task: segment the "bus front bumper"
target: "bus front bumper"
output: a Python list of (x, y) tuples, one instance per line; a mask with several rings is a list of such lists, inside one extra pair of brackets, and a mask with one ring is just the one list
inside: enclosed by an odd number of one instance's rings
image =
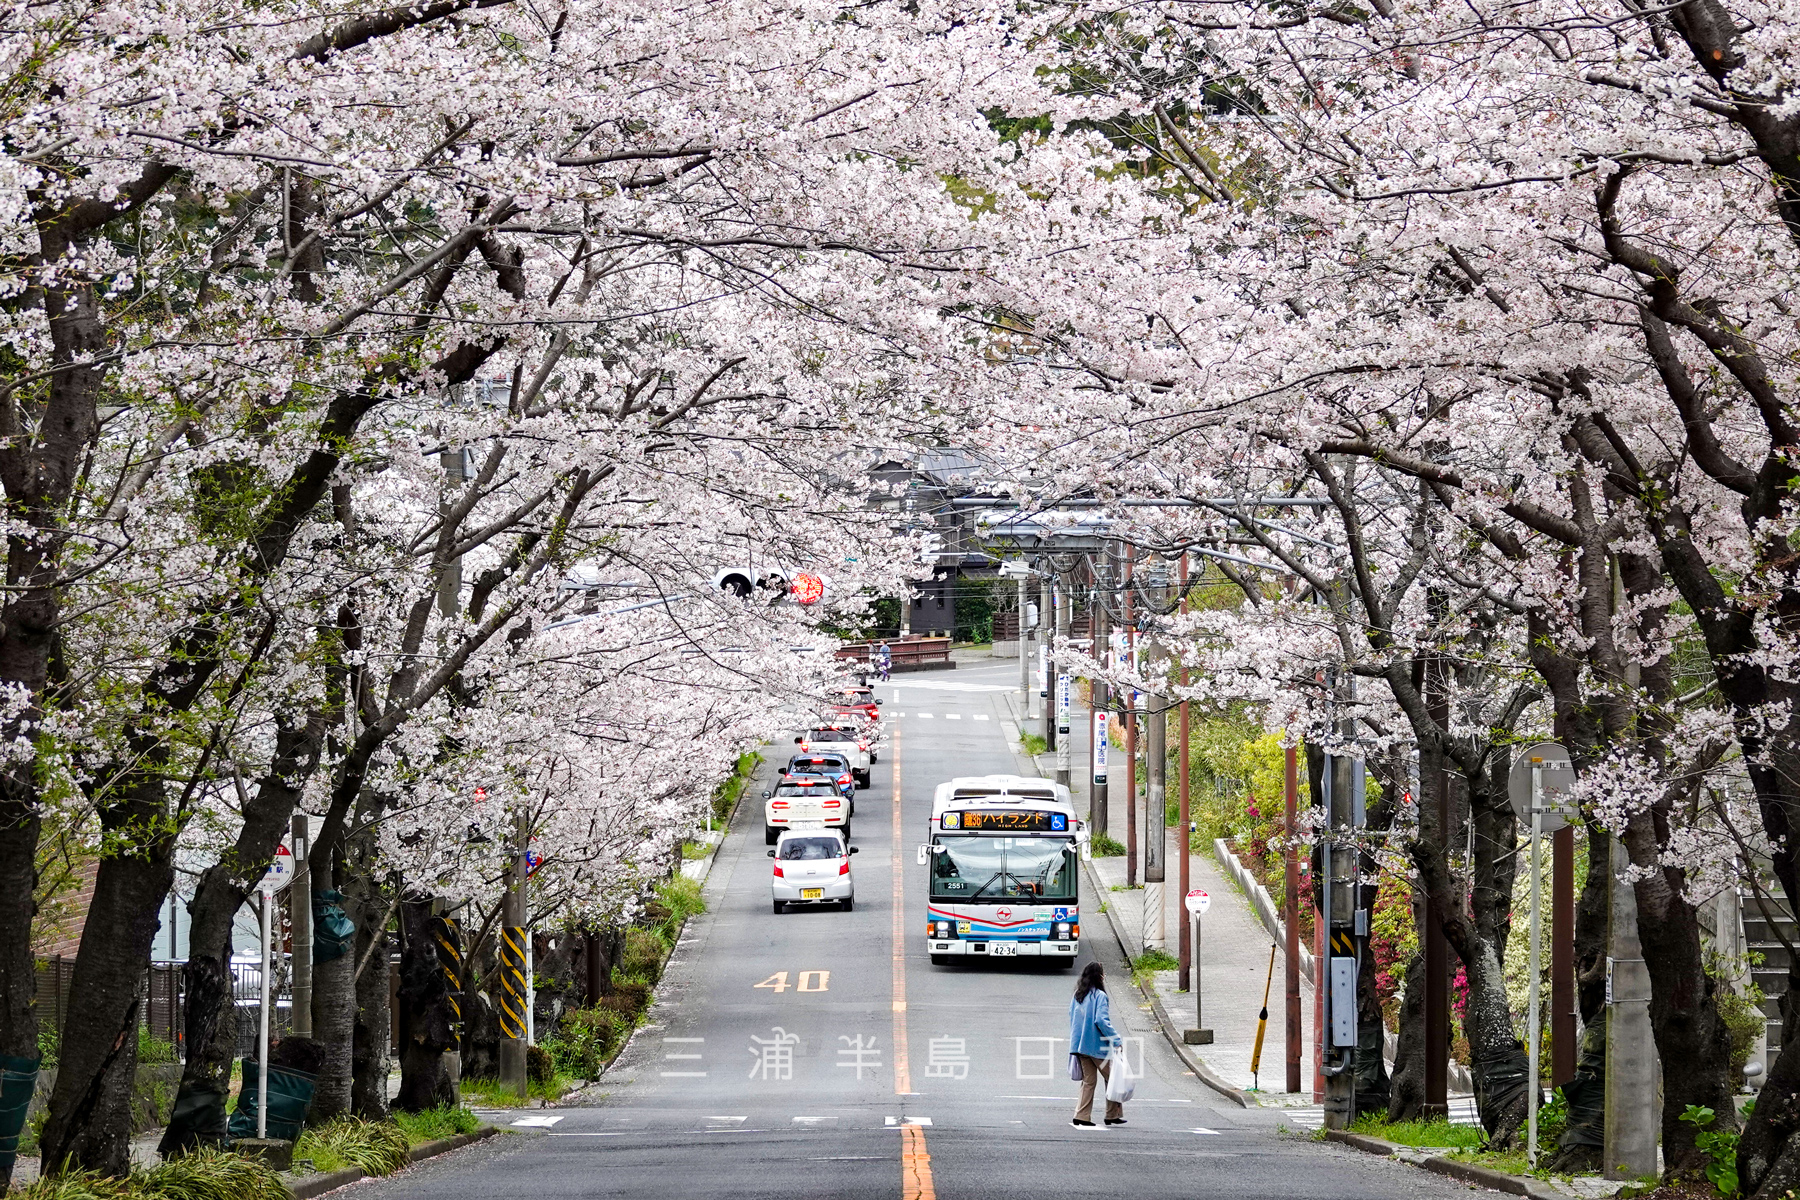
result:
[(962, 955), (982, 957), (1056, 957), (1072, 956), (1079, 953), (1079, 942), (1075, 940), (1057, 941), (1010, 941), (1002, 939), (944, 939), (930, 938), (928, 942), (929, 952), (934, 955)]

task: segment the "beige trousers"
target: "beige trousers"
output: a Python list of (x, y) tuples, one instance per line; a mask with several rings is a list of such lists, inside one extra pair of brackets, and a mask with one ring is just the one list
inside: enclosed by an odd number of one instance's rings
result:
[[(1092, 1122), (1092, 1111), (1097, 1087), (1110, 1073), (1109, 1061), (1082, 1054), (1076, 1054), (1083, 1074), (1078, 1107), (1074, 1115), (1076, 1120)], [(1107, 1101), (1105, 1107), (1105, 1119), (1112, 1120), (1122, 1118), (1122, 1103)]]

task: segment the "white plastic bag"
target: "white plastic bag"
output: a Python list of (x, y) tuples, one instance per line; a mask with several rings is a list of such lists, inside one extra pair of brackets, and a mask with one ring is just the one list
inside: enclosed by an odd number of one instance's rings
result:
[(1116, 1045), (1110, 1051), (1108, 1057), (1109, 1069), (1104, 1098), (1109, 1102), (1123, 1103), (1132, 1099), (1135, 1091), (1135, 1078), (1129, 1074), (1125, 1056)]

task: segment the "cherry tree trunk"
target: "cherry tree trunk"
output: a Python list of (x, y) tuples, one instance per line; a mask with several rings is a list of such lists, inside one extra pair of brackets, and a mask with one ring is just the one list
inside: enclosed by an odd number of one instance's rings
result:
[(1387, 1115), (1390, 1122), (1417, 1120), (1422, 1116), (1425, 1099), (1425, 1058), (1427, 1050), (1425, 1033), (1424, 994), (1425, 971), (1423, 954), (1415, 951), (1407, 963), (1398, 1026), (1394, 1068), (1391, 1080)]
[(429, 898), (406, 900), (400, 904), (401, 958), (398, 1008), (394, 1016), (398, 1029), (401, 1082), (394, 1108), (415, 1112), (450, 1104), (455, 1100), (455, 1088), (447, 1068), (446, 1053), (456, 1049), (456, 1031), (448, 982), (438, 959)]
[(102, 857), (77, 956), (48, 1120), (41, 1135), (41, 1158), (47, 1173), (71, 1168), (122, 1177), (129, 1169), (130, 1102), (137, 1062), (138, 1027), (141, 1020), (144, 984), (160, 909), (173, 880), (172, 847), (165, 838), (155, 844)]

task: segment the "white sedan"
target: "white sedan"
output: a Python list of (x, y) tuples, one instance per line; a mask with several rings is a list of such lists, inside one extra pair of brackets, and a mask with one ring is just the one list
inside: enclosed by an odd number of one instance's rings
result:
[(837, 904), (846, 912), (853, 908), (854, 888), (849, 859), (858, 849), (849, 846), (837, 830), (820, 825), (811, 828), (791, 829), (781, 832), (776, 848), (767, 852), (774, 861), (772, 875), (772, 909), (778, 915), (789, 905)]

